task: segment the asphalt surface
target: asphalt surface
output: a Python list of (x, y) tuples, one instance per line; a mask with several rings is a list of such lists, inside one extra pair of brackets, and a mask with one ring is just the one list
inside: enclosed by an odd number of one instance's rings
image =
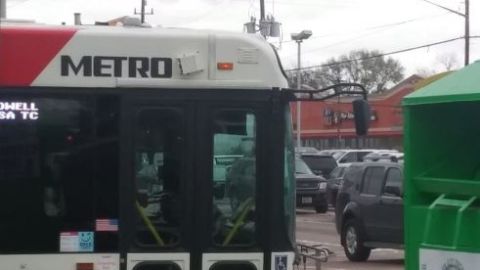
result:
[[(321, 263), (321, 270), (344, 270), (348, 269), (363, 270), (374, 270), (378, 269), (387, 270), (397, 270), (404, 269), (404, 252), (401, 250), (385, 249), (377, 249), (373, 250), (368, 261), (359, 263), (357, 262), (350, 262), (346, 257), (344, 253), (343, 248), (340, 244), (340, 238), (335, 229), (335, 213), (331, 210), (324, 214), (318, 214), (311, 210), (297, 209), (297, 213), (296, 232), (297, 242), (309, 245), (320, 245), (327, 248), (334, 253), (329, 256), (327, 263)], [(297, 269), (316, 269), (314, 260), (307, 260), (307, 265), (300, 264)]]

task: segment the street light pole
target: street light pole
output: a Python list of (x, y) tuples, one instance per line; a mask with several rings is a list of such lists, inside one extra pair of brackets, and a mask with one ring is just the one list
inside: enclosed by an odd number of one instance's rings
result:
[(469, 0), (465, 0), (465, 13), (462, 13), (446, 7), (440, 5), (435, 3), (428, 0), (423, 0), (423, 1), (453, 13), (460, 16), (464, 17), (465, 21), (465, 37), (464, 35), (465, 41), (465, 52), (464, 61), (466, 67), (469, 63), (469, 45), (470, 41), (469, 20)]
[[(301, 146), (301, 101), (297, 101), (296, 104), (296, 114), (297, 118), (296, 123), (296, 131), (297, 131), (296, 135), (297, 147), (300, 148)], [(296, 40), (297, 46), (297, 89), (300, 90), (301, 88), (301, 47), (302, 39), (298, 40)]]
[[(301, 45), (302, 41), (309, 38), (312, 34), (313, 33), (309, 30), (304, 30), (299, 33), (295, 33), (291, 34), (291, 36), (292, 40), (296, 41), (298, 50), (297, 53), (297, 89), (300, 90), (301, 88)], [(297, 118), (296, 123), (296, 133), (297, 147), (301, 147), (301, 102), (297, 100), (296, 107), (296, 114)]]

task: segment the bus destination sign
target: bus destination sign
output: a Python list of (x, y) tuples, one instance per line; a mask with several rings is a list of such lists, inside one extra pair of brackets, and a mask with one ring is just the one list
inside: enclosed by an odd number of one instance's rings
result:
[(33, 102), (6, 102), (0, 101), (0, 120), (27, 120), (31, 121), (34, 120), (38, 120), (39, 116), (37, 104)]

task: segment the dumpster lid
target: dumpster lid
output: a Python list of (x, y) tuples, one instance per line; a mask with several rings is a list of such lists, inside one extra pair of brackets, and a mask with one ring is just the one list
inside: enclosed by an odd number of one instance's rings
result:
[(442, 103), (469, 101), (480, 101), (480, 60), (478, 60), (470, 65), (446, 76), (404, 97), (402, 104), (405, 106)]

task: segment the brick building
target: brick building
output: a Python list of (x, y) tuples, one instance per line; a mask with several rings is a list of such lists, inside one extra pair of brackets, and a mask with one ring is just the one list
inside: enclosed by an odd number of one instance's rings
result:
[[(403, 126), (401, 104), (402, 98), (414, 90), (414, 85), (423, 78), (413, 75), (398, 84), (388, 91), (380, 94), (373, 94), (368, 97), (372, 112), (371, 122), (368, 136), (358, 138), (355, 133), (352, 106), (352, 97), (335, 98), (324, 102), (302, 102), (301, 107), (301, 137), (303, 145), (308, 146), (313, 146), (319, 149), (340, 148), (393, 148), (402, 150)], [(292, 102), (292, 115), (294, 123), (294, 133), (296, 133), (296, 104)]]

